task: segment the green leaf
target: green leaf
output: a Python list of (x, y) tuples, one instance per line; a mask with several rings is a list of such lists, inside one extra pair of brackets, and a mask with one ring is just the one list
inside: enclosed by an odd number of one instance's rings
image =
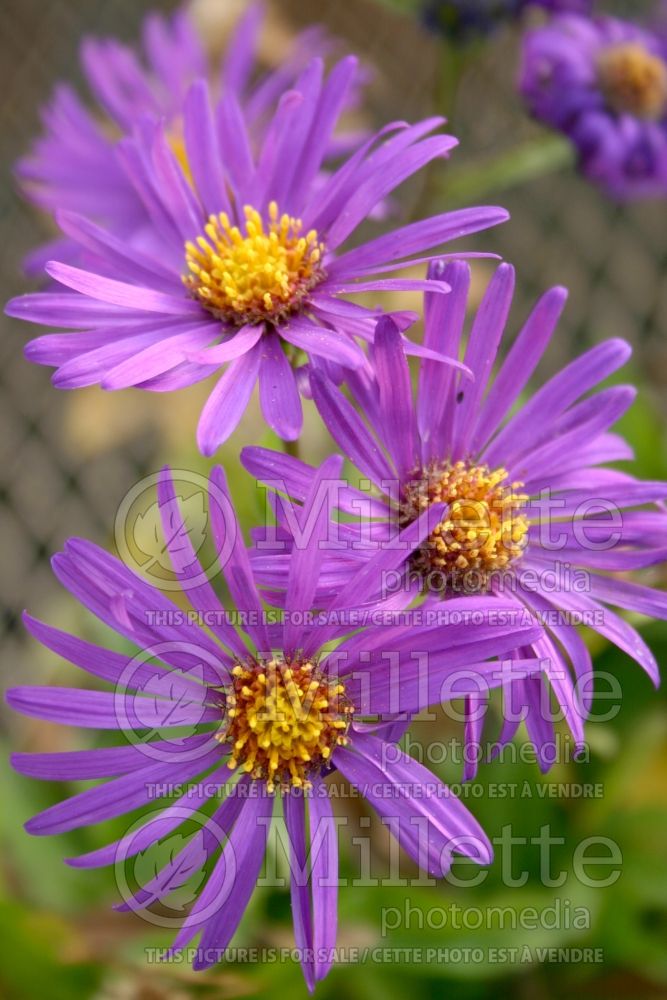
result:
[(496, 156), (467, 163), (461, 167), (446, 167), (440, 178), (439, 197), (448, 204), (473, 203), (487, 196), (511, 189), (571, 166), (574, 162), (574, 154), (571, 144), (560, 136), (546, 135), (538, 139), (532, 139)]

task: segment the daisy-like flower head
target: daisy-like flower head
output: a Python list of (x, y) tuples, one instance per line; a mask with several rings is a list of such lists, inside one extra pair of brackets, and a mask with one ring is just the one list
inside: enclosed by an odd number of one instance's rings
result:
[[(141, 814), (121, 839), (68, 862), (79, 869), (115, 864), (119, 873), (130, 860), (195, 820), (202, 833), (189, 839), (179, 834), (165, 864), (134, 892), (124, 875), (122, 909), (139, 911), (168, 898), (200, 864), (209, 876), (178, 933), (172, 949), (181, 949), (201, 933), (195, 968), (213, 964), (230, 942), (260, 873), (273, 810), (280, 799), (291, 846), (291, 891), (296, 939), (309, 989), (329, 971), (336, 939), (337, 841), (327, 782), (340, 775), (357, 787), (392, 830), (410, 856), (435, 877), (447, 873), (455, 851), (484, 864), (491, 860), (490, 842), (467, 809), (428, 771), (393, 743), (406, 726), (394, 713), (414, 713), (448, 687), (452, 695), (501, 682), (503, 665), (490, 659), (533, 637), (536, 629), (507, 622), (421, 628), (418, 639), (410, 623), (358, 625), (382, 570), (397, 567), (429, 530), (428, 515), (406, 528), (402, 546), (378, 554), (339, 595), (328, 616), (308, 615), (321, 566), (331, 507), (326, 497), (340, 475), (341, 462), (333, 457), (315, 474), (303, 524), (306, 541), (293, 556), (284, 617), (265, 614), (221, 469), (212, 473), (209, 512), (214, 540), (237, 614), (226, 613), (192, 546), (169, 473), (162, 475), (158, 491), (166, 544), (183, 591), (178, 605), (106, 552), (82, 540), (71, 540), (53, 562), (57, 579), (96, 617), (139, 649), (134, 655), (99, 647), (26, 616), (27, 628), (42, 644), (94, 677), (112, 685), (114, 690), (25, 687), (10, 690), (7, 701), (17, 710), (41, 720), (115, 732), (126, 740), (111, 747), (62, 753), (14, 754), (12, 763), (21, 773), (50, 780), (110, 779), (45, 810), (26, 824), (31, 834), (55, 834), (124, 815), (160, 800), (154, 811)], [(385, 656), (392, 650), (392, 677)]]
[[(634, 401), (635, 389), (621, 384), (586, 395), (626, 362), (631, 351), (624, 341), (611, 340), (594, 347), (548, 381), (512, 413), (550, 340), (567, 295), (560, 287), (547, 292), (530, 315), (495, 376), (491, 375), (512, 301), (515, 274), (510, 265), (501, 265), (493, 276), (466, 338), (464, 332), (470, 273), (463, 261), (433, 266), (432, 273), (453, 287), (449, 297), (425, 297), (425, 347), (443, 354), (462, 357), (475, 378), (422, 358), (414, 399), (406, 356), (397, 330), (390, 318), (381, 319), (373, 346), (374, 367), (350, 374), (348, 383), (361, 414), (339, 389), (318, 372), (311, 372), (312, 395), (333, 438), (367, 482), (369, 490), (341, 494), (338, 504), (346, 519), (344, 543), (327, 558), (316, 602), (326, 602), (369, 555), (437, 503), (445, 505), (446, 514), (405, 565), (402, 579), (386, 577), (384, 592), (373, 596), (404, 605), (425, 594), (428, 603), (463, 595), (504, 595), (541, 621), (540, 639), (526, 646), (526, 653), (541, 658), (577, 746), (583, 742), (583, 723), (592, 699), (592, 662), (576, 624), (588, 625), (637, 661), (655, 683), (659, 682), (656, 660), (636, 630), (611, 607), (667, 619), (667, 594), (627, 580), (628, 571), (664, 562), (667, 552), (667, 483), (641, 481), (605, 465), (633, 457), (628, 445), (610, 429)], [(241, 460), (253, 475), (300, 502), (312, 474), (307, 464), (257, 448), (245, 448)], [(293, 533), (278, 504), (280, 532), (256, 537), (255, 568), (266, 587), (281, 591)], [(552, 719), (543, 720), (541, 680), (518, 680), (511, 697), (525, 707), (528, 730), (539, 752), (553, 737)], [(518, 724), (516, 705), (502, 738), (511, 739)], [(540, 756), (545, 768), (554, 762)]]
[(574, 15), (557, 18), (547, 25), (528, 32), (524, 38), (520, 90), (532, 114), (568, 137), (576, 148), (581, 168), (585, 175), (617, 199), (663, 196), (667, 193), (667, 50), (661, 37), (634, 23), (607, 17), (590, 19)]
[[(331, 174), (323, 177), (320, 169), (358, 67), (349, 56), (325, 78), (321, 59), (312, 60), (292, 89), (282, 96), (257, 154), (253, 153), (247, 121), (234, 94), (227, 92), (214, 110), (204, 80), (194, 82), (184, 105), (184, 140), (191, 177), (187, 179), (171, 147), (165, 126), (145, 119), (134, 138), (120, 141), (117, 153), (151, 221), (141, 251), (95, 224), (69, 212), (57, 215), (64, 232), (93, 255), (95, 266), (89, 271), (52, 261), (47, 273), (68, 290), (19, 296), (7, 306), (10, 315), (76, 332), (40, 337), (26, 348), (30, 360), (58, 367), (53, 384), (64, 389), (100, 383), (104, 389), (135, 387), (164, 392), (198, 382), (230, 363), (205, 404), (198, 427), (198, 445), (209, 456), (236, 428), (258, 379), (263, 417), (283, 439), (296, 439), (302, 428), (302, 411), (294, 367), (301, 353), (340, 381), (343, 371), (366, 363), (357, 339), (372, 340), (379, 311), (346, 300), (351, 293), (432, 288), (446, 294), (446, 282), (392, 277), (392, 271), (426, 259), (435, 246), (506, 220), (507, 213), (498, 207), (475, 208), (442, 214), (404, 227), (345, 251), (344, 244), (377, 206), (406, 179), (457, 145), (454, 137), (436, 132), (443, 120), (434, 117), (412, 126), (397, 121), (370, 137)], [(404, 328), (416, 317), (410, 313), (395, 317)]]
[[(253, 138), (258, 136), (275, 101), (314, 55), (325, 53), (329, 45), (319, 28), (310, 29), (296, 39), (293, 50), (280, 68), (256, 80), (258, 37), (264, 15), (261, 3), (252, 3), (230, 38), (219, 67), (211, 67), (203, 42), (187, 11), (180, 10), (168, 17), (153, 12), (144, 19), (140, 54), (113, 38), (83, 40), (80, 57), (82, 70), (94, 102), (88, 109), (71, 86), (60, 83), (42, 114), (44, 130), (27, 155), (18, 162), (16, 172), (27, 199), (50, 212), (63, 210), (79, 213), (105, 225), (119, 235), (139, 242), (148, 217), (143, 203), (115, 155), (117, 140), (131, 132), (143, 115), (163, 120), (168, 143), (188, 174), (189, 170), (183, 132), (182, 110), (187, 91), (195, 79), (206, 77), (215, 93), (231, 91), (243, 105)], [(81, 247), (66, 238), (33, 252), (26, 263), (29, 273), (41, 274), (45, 261), (54, 256), (72, 261), (81, 259)]]

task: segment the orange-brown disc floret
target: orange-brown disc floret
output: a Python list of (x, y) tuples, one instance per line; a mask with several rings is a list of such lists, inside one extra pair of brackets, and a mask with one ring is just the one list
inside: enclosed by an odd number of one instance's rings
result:
[(598, 76), (601, 87), (610, 106), (619, 113), (628, 113), (643, 119), (656, 120), (663, 117), (667, 109), (667, 65), (663, 59), (647, 50), (643, 45), (637, 42), (629, 42), (611, 46), (603, 51), (598, 60)]
[(492, 574), (504, 571), (521, 556), (527, 540), (528, 520), (521, 511), (528, 497), (520, 491), (523, 483), (509, 483), (506, 469), (490, 470), (487, 466), (459, 461), (432, 465), (413, 478), (404, 490), (399, 512), (400, 523), (404, 525), (412, 522), (433, 503), (447, 503), (448, 509), (444, 518), (412, 557), (412, 568), (425, 577), (428, 585), (436, 589), (451, 589), (472, 592), (486, 589)]
[(231, 685), (227, 698), (227, 723), (217, 738), (230, 745), (232, 758), (229, 766), (240, 768), (254, 778), (264, 780), (271, 793), (277, 787), (310, 788), (312, 775), (326, 770), (336, 747), (347, 744), (347, 734), (354, 709), (346, 697), (343, 683), (326, 675), (312, 661), (278, 656), (269, 660), (250, 660), (233, 668)]

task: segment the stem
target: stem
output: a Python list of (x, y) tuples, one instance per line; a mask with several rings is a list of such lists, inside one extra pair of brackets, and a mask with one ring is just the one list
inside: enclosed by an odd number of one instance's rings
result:
[(497, 156), (471, 163), (463, 168), (455, 168), (440, 176), (439, 197), (449, 205), (476, 202), (490, 194), (508, 190), (528, 182), (572, 166), (575, 159), (573, 147), (564, 137), (547, 135), (543, 138), (529, 140)]
[[(458, 92), (463, 74), (469, 63), (472, 54), (466, 46), (458, 47), (442, 41), (440, 45), (440, 55), (439, 66), (436, 78), (434, 96), (435, 113), (443, 115), (451, 123), (454, 117)], [(412, 215), (414, 219), (419, 220), (430, 214), (434, 204), (440, 197), (443, 173), (443, 163), (438, 160), (427, 165), (422, 191)]]
[(300, 439), (293, 441), (283, 441), (284, 449), (285, 453), (290, 456), (295, 458), (300, 459), (301, 455), (300, 443)]

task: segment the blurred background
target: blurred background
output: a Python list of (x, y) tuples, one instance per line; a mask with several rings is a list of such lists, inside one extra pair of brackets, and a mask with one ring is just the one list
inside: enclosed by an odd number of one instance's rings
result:
[[(591, 724), (589, 762), (565, 760), (544, 778), (531, 763), (488, 764), (464, 795), (493, 839), (510, 826), (514, 836), (528, 840), (546, 826), (559, 843), (552, 848), (552, 871), (566, 873), (562, 886), (546, 887), (537, 845), (515, 847), (515, 872), (526, 872), (525, 885), (507, 887), (499, 859), (479, 887), (351, 886), (340, 890), (340, 946), (450, 948), (450, 961), (392, 960), (338, 965), (317, 995), (390, 998), (414, 995), (472, 998), (667, 998), (667, 703), (622, 654), (600, 643), (596, 663), (616, 676), (623, 691), (614, 720)], [(571, 294), (567, 312), (539, 375), (544, 376), (587, 346), (609, 336), (624, 336), (636, 348), (629, 377), (639, 384), (640, 398), (621, 428), (637, 451), (637, 476), (667, 479), (665, 416), (667, 408), (667, 222), (664, 202), (615, 206), (577, 175), (543, 130), (526, 117), (514, 92), (520, 29), (507, 24), (469, 52), (462, 67), (459, 52), (422, 26), (416, 1), (322, 0), (315, 7), (296, 0), (270, 0), (261, 54), (266, 67), (278, 63), (296, 32), (316, 19), (373, 68), (362, 126), (444, 112), (462, 143), (449, 162), (406, 186), (395, 209), (402, 220), (474, 202), (504, 204), (513, 221), (466, 245), (495, 251), (517, 265), (518, 290), (511, 324), (516, 329), (536, 296), (550, 284), (565, 284)], [(48, 558), (73, 534), (110, 546), (117, 507), (135, 483), (167, 462), (203, 474), (208, 468), (194, 448), (194, 426), (208, 387), (194, 387), (171, 397), (135, 392), (106, 394), (96, 389), (61, 394), (50, 387), (48, 370), (27, 364), (21, 351), (30, 329), (5, 318), (0, 346), (0, 486), (4, 675), (7, 683), (81, 682), (81, 678), (25, 637), (19, 622), (22, 609), (91, 637), (96, 632), (52, 578)], [(21, 828), (27, 817), (73, 790), (16, 777), (3, 768), (0, 996), (148, 1000), (305, 994), (298, 965), (229, 964), (198, 976), (184, 966), (147, 964), (144, 948), (167, 946), (172, 933), (110, 909), (118, 894), (112, 872), (75, 872), (61, 861), (122, 834), (122, 823), (46, 840), (30, 839)], [(0, 270), (4, 299), (30, 288), (21, 275), (21, 259), (48, 234), (48, 223), (17, 196), (10, 169), (39, 128), (39, 109), (60, 78), (82, 83), (76, 53), (83, 34), (112, 34), (132, 42), (147, 10), (170, 11), (176, 4), (143, 0), (4, 0), (0, 14), (2, 155)], [(284, 890), (258, 889), (235, 942), (240, 946), (284, 946), (292, 942), (289, 896)], [(247, 442), (270, 443), (253, 408), (221, 454), (246, 526), (258, 518), (262, 499), (238, 467), (238, 450)], [(608, 887), (589, 885), (573, 870), (577, 845), (598, 834), (610, 838), (622, 854), (621, 877)], [(4, 742), (18, 751), (82, 747), (80, 734), (4, 714)], [(191, 8), (215, 55), (245, 4), (234, 0), (197, 0)], [(340, 803), (343, 876), (356, 875), (352, 836), (367, 829), (365, 809), (353, 801)], [(307, 419), (303, 454), (315, 463), (331, 446), (317, 419)], [(373, 871), (380, 877), (389, 865), (388, 840), (373, 826)], [(553, 925), (527, 931), (519, 919), (529, 909), (558, 912)], [(481, 911), (481, 927), (452, 928), (451, 905)], [(648, 623), (643, 632), (662, 663), (667, 649), (667, 629)], [(459, 781), (459, 766), (428, 762), (449, 781)], [(488, 264), (474, 271), (478, 297), (489, 277)], [(537, 948), (566, 948), (564, 954), (541, 961)], [(619, 13), (636, 16), (644, 4), (615, 4)], [(438, 732), (445, 741), (461, 732), (444, 721)], [(589, 916), (580, 927), (571, 914), (578, 908)], [(433, 738), (425, 723), (412, 737)], [(592, 796), (572, 791), (594, 783)], [(581, 949), (600, 949), (592, 962)], [(494, 948), (516, 949), (499, 957)]]

